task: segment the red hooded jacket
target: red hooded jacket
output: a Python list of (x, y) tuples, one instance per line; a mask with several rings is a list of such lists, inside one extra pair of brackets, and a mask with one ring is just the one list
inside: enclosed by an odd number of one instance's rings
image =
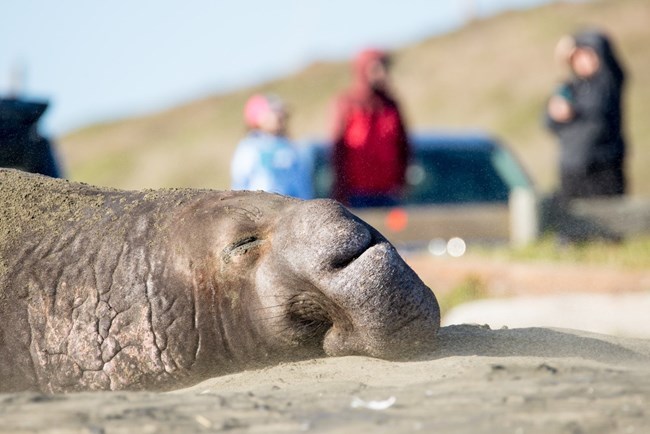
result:
[(354, 64), (356, 81), (352, 88), (339, 97), (336, 107), (333, 146), (334, 167), (336, 172), (336, 178), (334, 188), (334, 197), (345, 204), (350, 196), (392, 195), (398, 198), (404, 185), (405, 173), (410, 150), (406, 132), (397, 103), (386, 89), (374, 89), (369, 82), (367, 75), (368, 66), (371, 62), (387, 60), (387, 54), (376, 50), (366, 50), (359, 54)]

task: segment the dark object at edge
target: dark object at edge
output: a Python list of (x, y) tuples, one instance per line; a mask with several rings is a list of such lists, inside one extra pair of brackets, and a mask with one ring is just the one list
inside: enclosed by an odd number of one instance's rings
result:
[(0, 167), (13, 168), (57, 178), (62, 176), (52, 150), (51, 142), (37, 132), (37, 123), (47, 108), (49, 103), (27, 101), (10, 98), (0, 100)]

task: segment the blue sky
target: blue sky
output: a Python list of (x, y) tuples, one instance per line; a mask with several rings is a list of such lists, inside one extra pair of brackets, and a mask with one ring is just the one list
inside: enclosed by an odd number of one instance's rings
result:
[(11, 70), (23, 71), (23, 96), (50, 99), (52, 104), (45, 118), (45, 130), (57, 134), (91, 123), (156, 111), (186, 101), (244, 86), (295, 71), (316, 60), (347, 58), (359, 49), (370, 45), (392, 48), (458, 27), (464, 22), (471, 7), (481, 17), (506, 9), (534, 6), (551, 0), (192, 0), (56, 0), (5, 1), (1, 8), (3, 24), (0, 28), (0, 95), (5, 96), (11, 87)]

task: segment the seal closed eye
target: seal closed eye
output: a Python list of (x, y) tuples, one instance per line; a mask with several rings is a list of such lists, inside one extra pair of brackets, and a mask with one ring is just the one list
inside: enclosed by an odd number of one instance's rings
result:
[(260, 245), (264, 241), (255, 236), (246, 236), (231, 244), (224, 248), (222, 252), (222, 258), (226, 263), (230, 262), (230, 261), (233, 256), (242, 255), (246, 254), (250, 250)]

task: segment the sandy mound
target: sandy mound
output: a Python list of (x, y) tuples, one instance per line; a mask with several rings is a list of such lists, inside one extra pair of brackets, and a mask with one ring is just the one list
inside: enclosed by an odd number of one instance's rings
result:
[(102, 393), (47, 396), (32, 394), (0, 394), (0, 432), (72, 432), (76, 433), (183, 432), (345, 432), (369, 431), (378, 432), (517, 433), (642, 432), (650, 422), (650, 341), (618, 338), (568, 330), (538, 328), (493, 330), (472, 326), (452, 326), (441, 329), (439, 350), (428, 359), (408, 362), (391, 362), (361, 357), (330, 358), (293, 363), (211, 379), (191, 388), (170, 393)]
[(486, 324), (493, 328), (500, 328), (506, 325), (513, 327), (529, 327), (533, 326), (570, 328), (618, 336), (650, 339), (650, 292), (636, 292), (632, 293), (600, 294), (578, 294), (580, 293), (524, 296), (480, 300), (463, 304), (449, 311), (443, 318), (443, 325), (462, 324)]

